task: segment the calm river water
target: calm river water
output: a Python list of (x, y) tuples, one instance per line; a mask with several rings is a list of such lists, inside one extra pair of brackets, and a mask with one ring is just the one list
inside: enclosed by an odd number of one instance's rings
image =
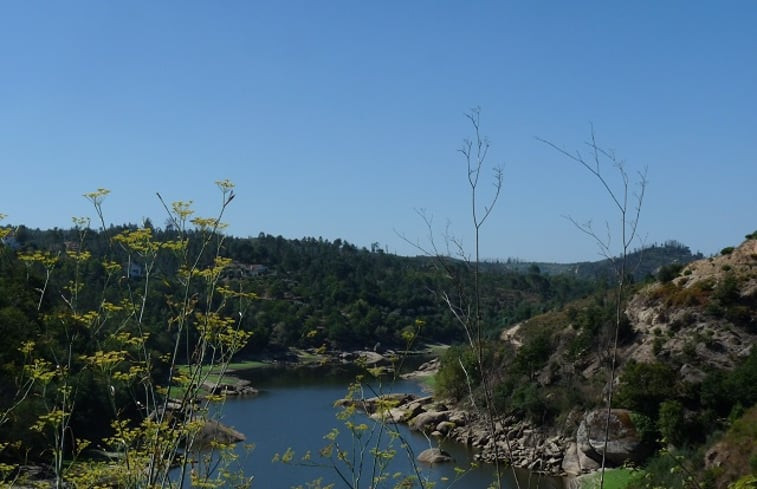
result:
[[(259, 369), (235, 374), (241, 377), (250, 379), (261, 392), (259, 396), (228, 400), (223, 409), (222, 421), (245, 434), (248, 442), (256, 446), (249, 454), (239, 448), (241, 467), (245, 473), (254, 475), (253, 489), (287, 489), (298, 486), (307, 487), (308, 482), (321, 478), (324, 485), (334, 481), (336, 488), (350, 487), (341, 481), (333, 467), (309, 467), (272, 461), (276, 453), (283, 453), (291, 447), (299, 457), (309, 450), (313, 453), (313, 462), (323, 461), (318, 456), (318, 450), (327, 444), (323, 436), (336, 427), (342, 434), (339, 439), (342, 446), (352, 446), (343, 422), (337, 418), (338, 409), (333, 406), (334, 401), (345, 396), (350, 382), (354, 380), (355, 372), (344, 369), (322, 368), (300, 368), (296, 369)], [(419, 464), (422, 475), (436, 482), (435, 489), (448, 488), (487, 488), (493, 478), (493, 466), (485, 464), (460, 476), (455, 475), (454, 466), (467, 467), (473, 453), (461, 445), (449, 443), (442, 447), (452, 454), (457, 463), (431, 466)], [(562, 489), (561, 479), (543, 477), (521, 471), (518, 476), (521, 488)], [(400, 426), (400, 432), (416, 455), (436, 442)], [(385, 392), (398, 392), (421, 393), (421, 386), (415, 381), (400, 380), (392, 384), (374, 387)], [(405, 452), (397, 444), (398, 452), (390, 467), (390, 472), (410, 473), (412, 467)], [(508, 469), (506, 487), (516, 487)], [(369, 419), (361, 415), (355, 422), (372, 423)], [(367, 475), (360, 484), (360, 488), (369, 488)], [(385, 483), (383, 487), (393, 487), (395, 483)]]

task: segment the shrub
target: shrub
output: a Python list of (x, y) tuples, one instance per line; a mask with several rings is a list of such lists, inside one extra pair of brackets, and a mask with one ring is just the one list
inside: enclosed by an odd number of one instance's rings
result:
[(731, 274), (727, 274), (723, 280), (713, 289), (713, 298), (717, 300), (723, 306), (727, 306), (738, 302), (740, 296), (739, 283), (735, 276)]
[(661, 363), (634, 363), (629, 364), (621, 375), (617, 396), (618, 405), (641, 413), (653, 419), (657, 417), (660, 404), (664, 401), (675, 397), (676, 391), (676, 373), (671, 366)]
[(519, 413), (525, 416), (532, 421), (539, 423), (544, 421), (552, 417), (553, 413), (540, 391), (538, 384), (532, 383), (526, 383), (516, 388), (513, 392), (510, 398), (509, 407), (508, 411)]
[[(224, 368), (251, 336), (243, 326), (244, 311), (254, 295), (221, 279), (232, 259), (220, 256), (224, 240), (220, 219), (234, 195), (230, 181), (218, 181), (223, 206), (216, 218), (193, 218), (189, 203), (177, 202), (166, 208), (174, 232), (158, 232), (150, 225), (106, 228), (101, 205), (108, 191), (103, 189), (85, 195), (100, 218), (101, 232), (90, 230), (88, 218), (74, 218), (75, 228), (67, 232), (73, 241), (65, 254), (39, 249), (19, 252), (18, 259), (26, 269), (30, 285), (41, 278), (41, 287), (32, 286), (39, 296), (26, 328), (33, 329), (38, 322), (45, 334), (36, 334), (22, 343), (23, 359), (12, 370), (24, 384), (9, 406), (4, 376), (0, 376), (0, 426), (0, 451), (20, 439), (24, 460), (48, 462), (57, 487), (94, 487), (94, 478), (103, 479), (103, 470), (108, 470), (107, 485), (115, 487), (164, 487), (174, 466), (179, 473), (190, 464), (188, 454), (198, 449), (202, 419), (215, 417), (205, 386), (220, 382), (220, 376), (211, 377), (211, 366)], [(108, 466), (71, 465), (71, 461), (88, 444), (124, 454)], [(209, 486), (210, 482), (198, 474), (221, 473), (230, 448), (217, 445), (214, 450), (212, 467), (204, 456), (191, 462), (197, 472), (196, 485)], [(15, 327), (16, 309), (0, 308), (0, 326)], [(136, 264), (139, 273), (122, 278), (124, 263)], [(32, 436), (27, 440), (16, 436), (16, 431), (26, 431)], [(170, 401), (176, 399), (177, 409), (166, 409)], [(0, 473), (0, 486), (6, 487), (5, 474)], [(26, 339), (4, 336), (4, 341)]]
[(704, 305), (709, 301), (709, 297), (714, 286), (714, 282), (710, 280), (701, 280), (688, 287), (680, 287), (671, 282), (663, 284), (657, 288), (650, 294), (650, 298), (663, 301), (665, 305), (671, 307), (699, 306)]
[(662, 348), (664, 344), (664, 340), (660, 337), (656, 337), (653, 341), (653, 352), (655, 356), (657, 356), (662, 352)]
[(722, 417), (728, 416), (736, 405), (751, 406), (757, 403), (757, 348), (752, 348), (750, 355), (746, 358), (730, 372), (715, 371), (710, 373), (703, 381), (700, 391), (700, 403), (704, 408), (711, 409), (718, 415)]
[(684, 264), (675, 263), (661, 267), (657, 274), (657, 277), (660, 282), (665, 283), (669, 282), (678, 276), (683, 268)]
[(645, 415), (634, 412), (630, 413), (630, 418), (643, 444), (649, 446), (653, 446), (657, 440), (658, 434), (657, 426), (654, 421)]
[(638, 472), (627, 485), (627, 489), (655, 489), (659, 488), (674, 489), (687, 489), (691, 487), (691, 483), (682, 472), (682, 466), (685, 466), (687, 471), (691, 471), (697, 457), (692, 452), (680, 452), (672, 453), (665, 451), (653, 457), (648, 461), (643, 471)]
[(676, 446), (680, 446), (686, 439), (686, 435), (683, 407), (681, 403), (675, 400), (668, 400), (662, 402), (660, 406), (657, 424), (659, 430), (666, 441)]
[(692, 341), (687, 341), (683, 347), (683, 356), (686, 361), (690, 362), (696, 359), (696, 344)]
[(727, 247), (726, 247), (721, 250), (721, 255), (729, 255), (734, 251), (735, 247), (731, 246)]
[[(729, 489), (753, 489), (757, 488), (757, 475), (753, 474), (744, 476), (729, 486)], [(753, 472), (757, 472), (757, 469), (753, 468)]]
[(684, 327), (693, 325), (697, 319), (695, 315), (691, 312), (687, 312), (680, 317), (673, 320), (670, 324), (670, 331), (675, 332), (680, 331)]
[(725, 317), (734, 324), (749, 327), (754, 333), (754, 322), (752, 318), (753, 310), (749, 306), (741, 305), (734, 305), (727, 308), (725, 312)]
[(441, 396), (461, 400), (469, 391), (468, 381), (473, 386), (477, 386), (480, 381), (480, 376), (475, 358), (475, 354), (471, 348), (466, 346), (455, 346), (448, 348), (441, 359), (441, 363), (439, 371), (436, 375), (436, 381), (437, 393)]
[(514, 366), (517, 372), (523, 373), (531, 377), (534, 375), (535, 371), (543, 367), (548, 361), (552, 348), (550, 335), (547, 331), (543, 331), (526, 341), (519, 349), (515, 357)]

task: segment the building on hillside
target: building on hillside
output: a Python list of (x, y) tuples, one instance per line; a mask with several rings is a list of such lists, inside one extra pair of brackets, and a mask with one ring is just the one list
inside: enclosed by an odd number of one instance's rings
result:
[(124, 267), (128, 279), (129, 278), (141, 278), (144, 274), (144, 267), (141, 265), (133, 261), (129, 261)]
[(14, 251), (18, 250), (21, 246), (21, 244), (16, 238), (13, 234), (9, 234), (9, 235), (3, 238), (2, 241), (3, 245), (7, 246), (8, 247), (12, 250)]
[(235, 261), (234, 260), (223, 272), (223, 279), (239, 279), (257, 277), (267, 274), (270, 270), (267, 266), (260, 264), (247, 264)]
[(80, 249), (80, 243), (76, 241), (65, 241), (64, 243), (66, 252), (69, 254), (75, 254), (79, 253)]

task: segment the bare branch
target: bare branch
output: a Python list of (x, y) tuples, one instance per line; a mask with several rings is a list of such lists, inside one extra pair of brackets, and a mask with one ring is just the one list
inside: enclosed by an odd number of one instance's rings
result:
[(608, 184), (600, 172), (600, 165), (599, 156), (604, 155), (614, 161), (610, 154), (599, 147), (596, 143), (593, 129), (592, 132), (592, 142), (587, 144), (591, 147), (595, 163), (593, 167), (585, 161), (578, 150), (575, 155), (558, 146), (550, 141), (536, 136), (536, 140), (545, 144), (551, 147), (560, 153), (583, 166), (593, 175), (599, 180), (611, 198), (617, 208), (622, 211), (623, 207), (613, 191)]
[[(617, 359), (618, 341), (622, 315), (622, 303), (627, 270), (627, 262), (630, 246), (637, 236), (639, 219), (647, 182), (645, 168), (643, 172), (639, 172), (639, 193), (634, 193), (635, 203), (632, 216), (629, 222), (629, 194), (630, 180), (623, 161), (618, 159), (613, 151), (603, 149), (597, 143), (593, 126), (591, 126), (590, 142), (586, 143), (592, 154), (592, 163), (590, 164), (582, 157), (579, 151), (574, 154), (547, 140), (536, 137), (537, 140), (549, 146), (568, 158), (584, 167), (601, 183), (617, 211), (620, 239), (620, 249), (617, 255), (611, 250), (612, 238), (610, 224), (606, 222), (607, 240), (603, 240), (592, 230), (591, 225), (581, 225), (571, 218), (571, 222), (580, 230), (591, 238), (599, 248), (601, 253), (611, 262), (618, 278), (615, 300), (615, 322), (612, 342), (610, 346), (610, 369), (608, 383), (607, 409), (601, 465), (600, 488), (604, 488), (604, 480), (609, 433)], [(607, 159), (617, 171), (621, 179), (620, 195), (610, 186), (601, 171), (601, 162), (603, 158)]]

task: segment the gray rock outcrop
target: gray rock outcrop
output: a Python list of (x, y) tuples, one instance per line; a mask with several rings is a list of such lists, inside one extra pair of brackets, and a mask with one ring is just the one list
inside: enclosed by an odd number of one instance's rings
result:
[[(606, 459), (609, 465), (617, 466), (627, 462), (641, 462), (649, 452), (650, 447), (645, 444), (631, 417), (632, 412), (624, 409), (611, 409), (606, 454)], [(587, 457), (596, 461), (601, 461), (605, 440), (605, 432), (607, 412), (604, 408), (586, 412), (576, 433), (577, 450)]]
[(452, 462), (453, 460), (450, 454), (438, 448), (430, 448), (423, 451), (417, 456), (417, 460), (424, 463), (433, 464)]

